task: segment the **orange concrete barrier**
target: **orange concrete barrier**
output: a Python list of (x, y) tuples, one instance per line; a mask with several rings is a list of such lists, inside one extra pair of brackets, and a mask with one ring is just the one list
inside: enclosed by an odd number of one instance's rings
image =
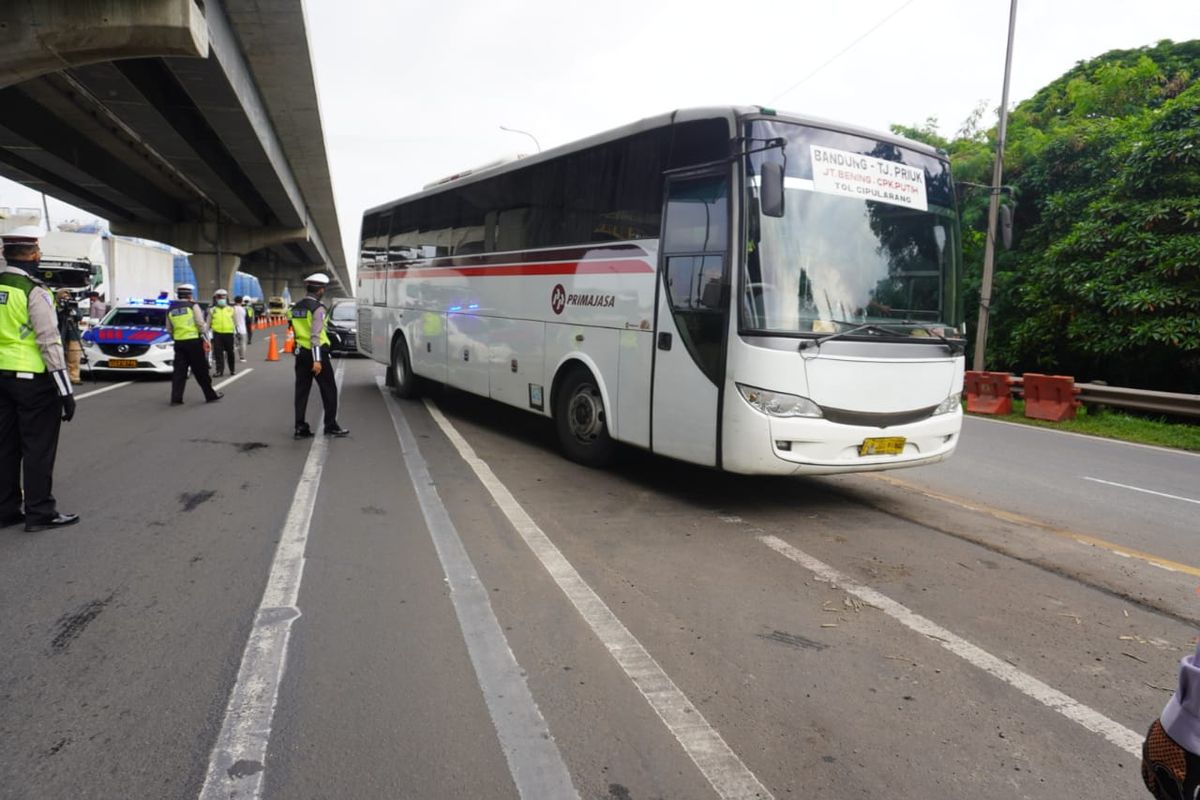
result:
[(1004, 415), (1012, 413), (1012, 377), (1006, 372), (966, 371), (964, 378), (968, 412), (993, 415)]
[(266, 359), (268, 361), (279, 361), (280, 359), (276, 339), (276, 335), (273, 333), (269, 335), (269, 340), (268, 351)]
[(1081, 404), (1077, 397), (1081, 390), (1075, 387), (1073, 376), (1046, 375), (1033, 373), (1024, 373), (1025, 417), (1053, 421), (1062, 421), (1076, 418), (1076, 409)]

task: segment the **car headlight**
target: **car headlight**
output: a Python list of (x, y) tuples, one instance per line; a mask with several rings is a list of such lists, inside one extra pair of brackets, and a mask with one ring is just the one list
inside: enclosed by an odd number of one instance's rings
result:
[(761, 412), (774, 417), (795, 417), (822, 418), (823, 414), (819, 406), (809, 399), (794, 395), (774, 392), (740, 384), (736, 384), (740, 393), (747, 403)]
[(84, 349), (97, 349), (97, 345), (94, 341), (88, 340), (83, 340), (82, 345)]
[(933, 412), (933, 416), (950, 413), (961, 407), (961, 393), (953, 393), (941, 402), (937, 408)]
[(169, 350), (173, 349), (173, 342), (169, 342), (165, 343), (158, 343), (154, 345), (154, 348), (160, 350)]

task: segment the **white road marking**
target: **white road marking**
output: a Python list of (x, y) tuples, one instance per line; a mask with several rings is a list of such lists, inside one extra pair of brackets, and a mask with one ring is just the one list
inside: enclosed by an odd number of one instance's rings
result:
[(108, 392), (126, 386), (131, 385), (134, 381), (125, 381), (117, 383), (98, 389), (80, 394), (74, 395), (76, 401)]
[(524, 673), (513, 653), (492, 608), (486, 587), (482, 584), (457, 531), (442, 501), (406, 418), (380, 377), (376, 380), (393, 422), (410, 478), (451, 592), (450, 597), (482, 692), (519, 796), (528, 800), (579, 798), (569, 771), (525, 680)]
[(425, 404), (434, 420), (491, 495), (516, 530), (587, 623), (721, 798), (770, 800), (774, 797), (734, 752), (643, 646), (622, 623), (533, 520), (499, 479), (434, 404), (427, 399)]
[(1200, 452), (1162, 446), (1127, 441), (1072, 431), (1065, 431), (1048, 427), (1028, 425), (994, 418), (984, 415), (973, 415), (964, 415), (964, 419), (968, 419), (986, 423), (1012, 426), (1025, 430), (1034, 430), (1055, 435), (1082, 438), (1095, 442), (1153, 450), (1165, 453), (1200, 458)]
[(1090, 731), (1099, 735), (1136, 758), (1141, 756), (1143, 736), (1018, 669), (877, 591), (857, 582), (828, 565), (774, 536), (764, 535), (757, 537), (760, 542), (812, 572), (818, 580), (836, 584), (839, 588), (888, 615), (910, 629), (935, 641), (944, 648), (976, 667), (999, 679)]
[[(226, 380), (213, 386), (214, 390), (219, 390), (224, 387), (243, 377), (254, 370), (252, 368), (244, 368)], [(340, 388), (340, 373), (338, 377), (339, 386)]]
[[(318, 436), (313, 440), (279, 539), (268, 580), (245, 647), (236, 682), (230, 694), (219, 734), (211, 753), (204, 783), (199, 794), (199, 800), (255, 800), (261, 796), (267, 750), (280, 686), (285, 667), (292, 623), (301, 615), (297, 602), (305, 564), (304, 556), (313, 512), (328, 448), (328, 437)], [(336, 377), (340, 396), (343, 369), (339, 369)]]
[(1102, 484), (1134, 491), (1156, 496), (1200, 505), (1200, 500), (1170, 494), (1147, 489), (1087, 476), (1081, 476), (1081, 479)]

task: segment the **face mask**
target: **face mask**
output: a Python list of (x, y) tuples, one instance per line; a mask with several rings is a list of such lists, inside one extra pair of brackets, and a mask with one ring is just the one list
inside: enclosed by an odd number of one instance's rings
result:
[(223, 299), (220, 299), (216, 301), (217, 306), (222, 306), (222, 307), (227, 305), (227, 301)]

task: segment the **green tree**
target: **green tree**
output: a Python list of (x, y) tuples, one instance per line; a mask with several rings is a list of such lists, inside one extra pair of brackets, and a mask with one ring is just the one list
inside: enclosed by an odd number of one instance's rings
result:
[[(1200, 391), (1200, 80), (1200, 40), (1175, 44), (1165, 40), (1154, 47), (1112, 52), (1080, 64), (1011, 111), (1005, 161), (1006, 202), (1014, 203), (1015, 249), (998, 252), (988, 353), (989, 368), (1070, 373), (1082, 380), (1104, 379), (1114, 384), (1192, 392)], [(979, 135), (977, 113), (952, 140), (936, 144), (950, 153), (958, 182), (964, 231), (967, 307), (972, 326), (977, 306), (989, 191), (968, 185), (990, 183), (995, 130)], [(896, 130), (934, 144), (938, 126), (927, 124)]]

